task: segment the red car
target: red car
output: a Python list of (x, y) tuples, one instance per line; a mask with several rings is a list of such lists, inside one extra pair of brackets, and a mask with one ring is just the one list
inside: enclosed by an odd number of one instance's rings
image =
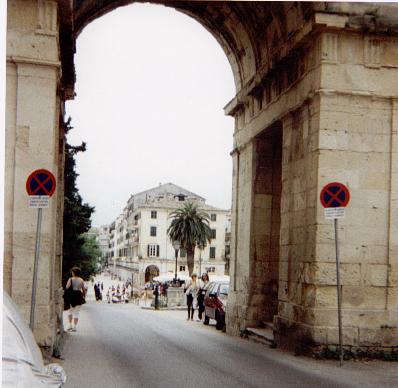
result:
[(229, 287), (229, 282), (210, 282), (208, 289), (206, 293), (204, 301), (205, 309), (205, 313), (204, 324), (208, 326), (210, 318), (216, 320), (216, 326), (217, 330), (222, 330), (225, 326), (225, 313), (228, 295)]

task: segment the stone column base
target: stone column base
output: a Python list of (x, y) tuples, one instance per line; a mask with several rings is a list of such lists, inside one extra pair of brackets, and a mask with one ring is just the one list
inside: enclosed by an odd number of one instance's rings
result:
[[(279, 316), (274, 317), (274, 336), (277, 347), (293, 351), (297, 354), (329, 358), (338, 358), (338, 327), (314, 326), (288, 320)], [(391, 360), (398, 360), (398, 325), (393, 326), (382, 326), (377, 328), (343, 327), (343, 347), (346, 358), (367, 357)]]

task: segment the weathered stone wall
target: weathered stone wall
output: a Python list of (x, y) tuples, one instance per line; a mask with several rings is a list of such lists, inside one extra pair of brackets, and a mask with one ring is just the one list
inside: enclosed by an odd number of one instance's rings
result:
[[(254, 148), (251, 157), (251, 184), (243, 189), (237, 189), (237, 173), (240, 169), (237, 155), (241, 156), (237, 150), (234, 154), (233, 209), (238, 204), (240, 211), (245, 212), (251, 201), (250, 213), (244, 221), (245, 225), (241, 225), (240, 213), (236, 216), (233, 210), (232, 225), (238, 224), (242, 229), (236, 236), (232, 230), (232, 237), (239, 240), (234, 243), (242, 248), (231, 252), (232, 262), (237, 261), (237, 270), (230, 271), (245, 287), (238, 288), (236, 296), (234, 288), (229, 297), (232, 301), (227, 312), (227, 330), (233, 335), (247, 327), (259, 325), (264, 321), (272, 321), (271, 311), (275, 314), (275, 290), (279, 295), (279, 309), (290, 318), (293, 304), (300, 303), (301, 293), (301, 279), (298, 271), (307, 253), (314, 249), (315, 224), (316, 220), (315, 204), (317, 180), (316, 147), (317, 131), (319, 127), (319, 99), (315, 97), (308, 98), (320, 87), (321, 71), (319, 65), (321, 49), (319, 38), (315, 38), (300, 50), (300, 58), (296, 57), (282, 66), (279, 73), (271, 73), (262, 85), (262, 89), (249, 97), (249, 102), (234, 112), (236, 121), (235, 143), (238, 151), (240, 147)], [(244, 301), (246, 315), (235, 315), (240, 306), (239, 300)], [(252, 243), (242, 247), (242, 238)], [(313, 240), (308, 240), (307, 227), (308, 233), (312, 233)], [(279, 277), (279, 284), (273, 282), (275, 276)], [(294, 67), (294, 76), (288, 75)], [(263, 170), (262, 176), (255, 174)], [(247, 267), (247, 273), (240, 270)], [(241, 177), (238, 186), (241, 187)]]
[[(265, 191), (266, 184), (258, 185), (258, 168), (270, 162), (265, 159), (258, 159), (259, 142), (254, 137), (277, 120), (282, 121), (283, 133), (281, 213), (279, 266), (279, 309), (274, 319), (276, 339), (279, 345), (304, 350), (312, 349), (321, 344), (333, 347), (337, 342), (337, 300), (333, 223), (325, 220), (319, 198), (320, 189), (328, 182), (341, 181), (349, 187), (352, 195), (345, 219), (340, 222), (340, 233), (344, 340), (344, 344), (358, 350), (362, 347), (376, 349), (380, 347), (387, 351), (398, 345), (397, 322), (397, 170), (397, 87), (391, 80), (396, 78), (397, 66), (396, 38), (367, 35), (325, 29), (317, 34), (302, 50), (297, 66), (299, 70), (290, 85), (283, 76), (285, 67), (275, 74), (242, 105), (229, 105), (236, 119), (237, 129), (235, 135), (236, 148), (248, 146), (252, 151), (252, 184), (243, 191), (240, 182), (243, 177), (234, 179), (234, 205), (242, 211), (251, 201), (252, 207), (244, 239), (249, 233), (252, 244), (248, 246), (241, 243), (241, 230), (234, 236), (240, 240), (235, 243), (239, 248), (232, 252), (232, 261), (237, 262), (231, 272), (243, 287), (233, 290), (228, 314), (229, 332), (235, 333), (268, 318), (270, 293), (263, 288), (269, 266), (266, 238), (272, 219), (270, 208), (261, 208), (260, 204), (270, 200), (270, 193)], [(329, 22), (336, 28), (338, 19), (323, 17), (325, 25)], [(236, 152), (234, 158), (234, 170), (240, 172), (240, 164)], [(275, 164), (261, 179), (265, 183), (275, 168)], [(242, 215), (238, 211), (235, 221), (240, 225)]]
[[(398, 78), (398, 65), (397, 38), (373, 35), (367, 36), (346, 34), (338, 35), (330, 33), (324, 37), (324, 52), (331, 52), (332, 60), (325, 62), (322, 80), (321, 108), (319, 142), (319, 189), (332, 174), (338, 180), (348, 185), (351, 191), (351, 201), (347, 209), (346, 218), (340, 221), (340, 234), (342, 270), (342, 296), (344, 339), (345, 345), (383, 347), (398, 346), (397, 256), (396, 251), (398, 235), (397, 200), (397, 99), (398, 95), (397, 84), (391, 81)], [(337, 343), (337, 324), (332, 304), (336, 297), (335, 287), (334, 254), (331, 238), (332, 228), (330, 222), (325, 221), (320, 210), (318, 218), (316, 282), (318, 286), (315, 306), (327, 311), (319, 315), (325, 319), (317, 324), (328, 326), (324, 340), (329, 344)]]
[(316, 286), (308, 281), (307, 272), (308, 268), (314, 260), (316, 247), (316, 213), (318, 197), (317, 184), (318, 158), (317, 143), (319, 124), (319, 99), (315, 97), (307, 102), (300, 108), (283, 117), (282, 185), (281, 208), (279, 287), (279, 311), (274, 320), (278, 345), (282, 346), (293, 347), (307, 336), (311, 339), (313, 333), (307, 333), (307, 326), (306, 311), (314, 296)]
[(278, 296), (280, 243), (281, 197), (281, 180), (282, 126), (279, 124), (267, 129), (255, 140), (256, 146), (255, 163), (256, 173), (254, 179), (253, 230), (252, 238), (253, 250), (253, 259), (251, 279), (251, 291), (249, 315), (248, 319), (256, 326), (261, 325), (263, 321), (272, 322), (278, 310)]
[[(28, 198), (25, 187), (26, 179), (33, 170), (40, 168), (46, 168), (58, 176), (59, 156), (62, 151), (59, 146), (59, 100), (57, 96), (60, 63), (58, 55), (57, 26), (57, 1), (26, 1), (14, 0), (8, 2), (7, 51), (6, 169), (5, 174), (5, 216), (4, 287), (18, 305), (25, 319), (29, 321), (33, 272), (37, 210), (28, 208)], [(49, 208), (43, 210), (43, 217), (41, 239), (41, 253), (38, 271), (38, 287), (36, 301), (36, 326), (34, 333), (37, 340), (43, 346), (51, 348), (55, 334), (55, 311), (57, 303), (54, 293), (60, 286), (54, 276), (60, 269), (59, 247), (56, 253), (56, 240), (60, 237), (59, 224), (62, 219), (60, 205), (63, 198), (59, 189), (51, 199)], [(54, 261), (58, 252), (58, 261)]]
[[(299, 250), (283, 247), (287, 231), (296, 235), (291, 227), (284, 233), (284, 201), (282, 205), (280, 309), (275, 321), (279, 340), (282, 344), (306, 347), (313, 347), (320, 344), (336, 345), (338, 341), (336, 275), (333, 225), (331, 221), (325, 220), (318, 196), (321, 189), (327, 182), (340, 181), (349, 187), (352, 201), (348, 204), (346, 217), (339, 222), (343, 320), (343, 344), (357, 350), (363, 350), (369, 347), (386, 351), (398, 346), (398, 310), (396, 272), (397, 256), (394, 252), (398, 235), (397, 222), (397, 114), (396, 101), (397, 87), (390, 81), (398, 76), (398, 56), (394, 48), (397, 39), (348, 34), (324, 33), (321, 38), (322, 49), (321, 54), (322, 77), (317, 99), (318, 103), (311, 115), (315, 114), (308, 131), (312, 134), (311, 149), (315, 151), (310, 174), (311, 194), (306, 198), (305, 217), (297, 215), (296, 220), (306, 218), (308, 225), (300, 231), (306, 235), (300, 239), (314, 242)], [(294, 270), (285, 286), (288, 296), (283, 295), (283, 267), (285, 248), (291, 251)], [(284, 122), (284, 146), (288, 141), (287, 130), (292, 125)], [(283, 194), (286, 186), (284, 175), (283, 180)]]
[(252, 193), (253, 161), (255, 149), (251, 142), (245, 147), (232, 153), (234, 166), (233, 181), (233, 192), (232, 213), (231, 234), (233, 242), (231, 246), (231, 278), (230, 290), (228, 298), (228, 307), (226, 319), (228, 332), (236, 334), (247, 327), (247, 321), (251, 284), (251, 258), (252, 208), (253, 198)]

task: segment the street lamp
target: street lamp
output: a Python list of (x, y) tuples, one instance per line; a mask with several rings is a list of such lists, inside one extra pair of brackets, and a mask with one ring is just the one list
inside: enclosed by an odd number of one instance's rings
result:
[(178, 252), (181, 246), (181, 245), (180, 241), (176, 240), (174, 241), (173, 242), (173, 246), (175, 250), (175, 274), (174, 283), (177, 284), (177, 268)]

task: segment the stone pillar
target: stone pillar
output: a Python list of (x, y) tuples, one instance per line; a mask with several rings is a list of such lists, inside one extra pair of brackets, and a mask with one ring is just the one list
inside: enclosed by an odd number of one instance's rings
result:
[(333, 222), (325, 220), (318, 196), (323, 186), (330, 181), (340, 181), (349, 187), (351, 195), (345, 218), (339, 221), (339, 236), (341, 263), (343, 342), (347, 349), (372, 353), (378, 351), (389, 352), (398, 346), (397, 251), (398, 226), (397, 215), (397, 91), (392, 79), (398, 78), (398, 57), (393, 48), (396, 42), (394, 38), (348, 34), (324, 31), (321, 35), (320, 65), (321, 71), (320, 86), (312, 98), (307, 110), (301, 109), (286, 116), (283, 122), (284, 147), (283, 152), (281, 250), (279, 312), (275, 319), (277, 340), (279, 344), (305, 351), (328, 347), (334, 350), (338, 342), (336, 272)]
[(279, 282), (279, 304), (278, 313), (274, 319), (276, 339), (278, 346), (295, 348), (303, 342), (312, 341), (314, 334), (312, 323), (308, 321), (307, 313), (314, 297), (315, 287), (308, 277), (308, 272), (312, 268), (315, 256), (317, 192), (317, 182), (318, 160), (317, 143), (319, 123), (319, 99), (315, 98), (310, 100), (298, 109), (284, 116), (282, 120), (283, 132), (281, 209)]
[[(397, 314), (398, 308), (398, 98), (391, 98), (391, 144), (390, 151), (390, 184), (389, 207), (389, 213), (388, 217), (389, 223), (389, 230), (388, 259), (387, 286), (387, 309), (393, 313)], [(397, 322), (398, 318), (395, 316), (395, 322)]]
[(233, 185), (232, 208), (232, 217), (231, 234), (232, 238), (231, 251), (231, 280), (226, 320), (228, 333), (237, 335), (248, 326), (255, 315), (255, 310), (249, 311), (249, 300), (251, 292), (252, 260), (251, 256), (252, 246), (252, 227), (253, 179), (253, 169), (254, 147), (252, 143), (248, 143), (243, 147), (235, 149), (232, 154), (233, 160)]
[(281, 176), (282, 134), (281, 125), (279, 121), (277, 124), (267, 129), (255, 140), (256, 148), (254, 165), (255, 165), (253, 213), (253, 244), (252, 294), (250, 300), (250, 309), (256, 311), (252, 315), (254, 326), (262, 326), (264, 322), (271, 323), (278, 310), (279, 257), (280, 253), (280, 230)]
[[(397, 43), (396, 38), (370, 35), (366, 36), (338, 35), (326, 32), (323, 37), (323, 52), (333, 52), (332, 59), (324, 60), (320, 110), (318, 190), (331, 179), (344, 182), (351, 189), (351, 199), (346, 216), (340, 223), (343, 322), (344, 330), (344, 344), (356, 348), (383, 349), (387, 351), (398, 344), (398, 314), (396, 270), (397, 261), (396, 248), (398, 239), (397, 202), (397, 114), (396, 103), (398, 95), (396, 85), (391, 80), (398, 78), (398, 56), (395, 49)], [(317, 285), (315, 304), (317, 320), (314, 324), (326, 327), (326, 342), (330, 345), (337, 344), (337, 320), (335, 310), (336, 297), (335, 284), (334, 254), (331, 223), (323, 219), (322, 211), (318, 207), (318, 224), (315, 281)]]
[[(7, 50), (7, 95), (6, 128), (5, 215), (5, 278), (4, 287), (18, 305), (25, 320), (29, 322), (37, 214), (37, 209), (28, 209), (28, 198), (25, 188), (26, 179), (33, 170), (44, 167), (59, 177), (59, 108), (57, 89), (59, 82), (60, 65), (58, 55), (57, 28), (57, 2), (45, 0), (31, 1), (15, 1), (8, 1)], [(60, 285), (54, 277), (55, 271), (59, 272), (60, 268), (55, 269), (56, 239), (59, 235), (59, 225), (55, 220), (62, 219), (59, 204), (62, 199), (62, 193), (58, 189), (51, 199), (49, 208), (43, 210), (41, 253), (38, 276), (38, 285), (36, 305), (36, 325), (34, 333), (39, 344), (51, 350), (55, 334), (54, 292)]]

